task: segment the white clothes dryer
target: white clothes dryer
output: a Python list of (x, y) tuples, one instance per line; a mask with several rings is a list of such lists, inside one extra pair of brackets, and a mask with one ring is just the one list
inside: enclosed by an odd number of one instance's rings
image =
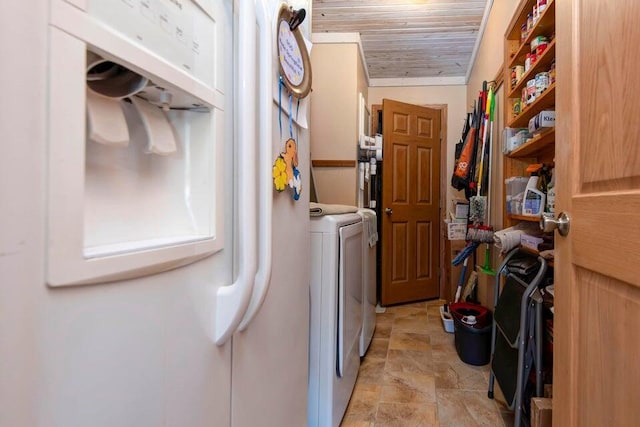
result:
[(362, 320), (363, 325), (360, 339), (359, 350), (359, 356), (364, 356), (371, 342), (375, 330), (376, 322), (376, 315), (375, 311), (376, 303), (376, 289), (377, 285), (376, 276), (376, 247), (378, 239), (377, 226), (377, 217), (375, 211), (364, 208), (360, 208), (357, 213), (363, 218), (363, 271)]
[(362, 325), (362, 263), (363, 223), (360, 215), (356, 213), (337, 215), (329, 215), (311, 218), (311, 291), (308, 414), (308, 426), (313, 427), (338, 427), (343, 417), (355, 384), (360, 364), (359, 347)]

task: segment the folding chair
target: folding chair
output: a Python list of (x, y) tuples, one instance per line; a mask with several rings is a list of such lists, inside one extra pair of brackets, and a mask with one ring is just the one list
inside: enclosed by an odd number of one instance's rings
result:
[[(535, 395), (539, 397), (543, 395), (542, 372), (542, 341), (543, 337), (542, 296), (538, 289), (547, 269), (547, 262), (541, 257), (537, 256), (517, 247), (507, 255), (497, 271), (495, 283), (495, 303), (492, 330), (491, 355), (491, 367), (488, 394), (489, 398), (494, 399), (494, 381), (497, 380), (504, 395), (509, 409), (515, 411), (515, 427), (521, 427), (523, 419), (523, 402), (526, 385), (531, 369), (535, 368), (536, 380)], [(505, 276), (505, 284), (500, 292), (500, 277)]]

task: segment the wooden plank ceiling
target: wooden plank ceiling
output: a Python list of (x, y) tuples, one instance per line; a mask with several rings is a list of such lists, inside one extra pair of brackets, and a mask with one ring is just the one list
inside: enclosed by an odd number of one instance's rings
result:
[(314, 33), (360, 33), (364, 54), (368, 67), (370, 78), (401, 78), (456, 77), (465, 76), (482, 20), (486, 0), (313, 0), (313, 14), (312, 29)]

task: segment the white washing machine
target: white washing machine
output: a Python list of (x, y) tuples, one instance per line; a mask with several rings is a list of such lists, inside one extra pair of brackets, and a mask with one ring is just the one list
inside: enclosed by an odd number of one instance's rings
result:
[(363, 325), (360, 339), (359, 350), (359, 356), (364, 356), (371, 342), (375, 330), (376, 322), (376, 315), (375, 311), (376, 303), (376, 245), (378, 240), (377, 225), (377, 217), (375, 211), (364, 208), (360, 208), (357, 213), (362, 217), (363, 223), (363, 272), (362, 321)]
[(359, 348), (362, 326), (362, 285), (363, 225), (361, 216), (355, 212), (351, 214), (331, 215), (311, 218), (311, 291), (308, 414), (308, 426), (313, 427), (337, 427), (341, 422), (354, 387), (360, 364)]

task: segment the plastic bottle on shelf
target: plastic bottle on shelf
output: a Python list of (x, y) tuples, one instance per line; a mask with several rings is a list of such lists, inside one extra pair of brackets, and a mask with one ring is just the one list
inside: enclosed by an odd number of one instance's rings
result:
[(542, 214), (545, 206), (545, 194), (538, 189), (539, 176), (534, 174), (530, 179), (525, 190), (522, 211), (522, 215), (529, 216), (538, 216)]
[(538, 14), (540, 15), (544, 12), (545, 8), (546, 10), (547, 0), (537, 0), (537, 2)]
[(551, 174), (551, 178), (549, 183), (547, 187), (546, 206), (545, 212), (552, 214), (555, 214), (555, 176), (554, 169), (552, 169)]

